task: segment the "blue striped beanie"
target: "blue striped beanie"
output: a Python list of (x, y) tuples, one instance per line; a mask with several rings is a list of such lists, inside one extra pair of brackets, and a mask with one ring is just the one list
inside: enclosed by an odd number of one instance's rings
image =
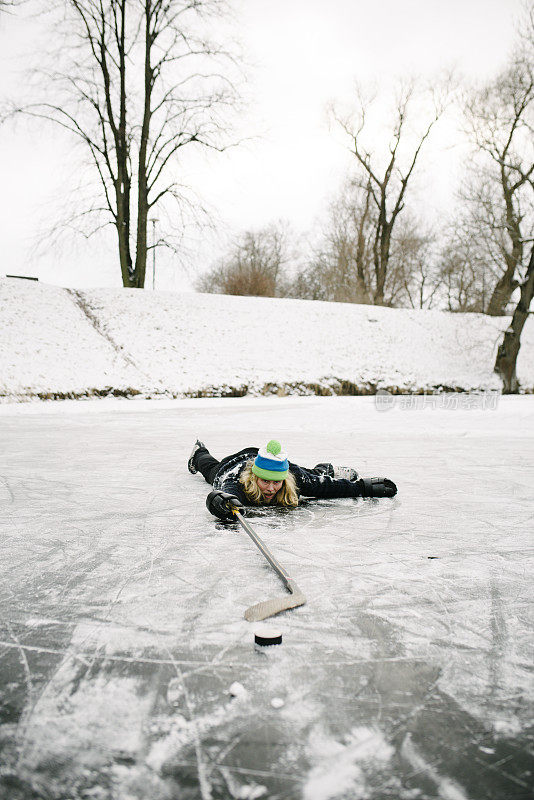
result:
[(289, 463), (286, 455), (282, 450), (280, 442), (273, 439), (268, 442), (267, 445), (259, 450), (252, 467), (252, 472), (258, 477), (265, 480), (278, 481), (282, 481), (287, 478), (289, 470)]

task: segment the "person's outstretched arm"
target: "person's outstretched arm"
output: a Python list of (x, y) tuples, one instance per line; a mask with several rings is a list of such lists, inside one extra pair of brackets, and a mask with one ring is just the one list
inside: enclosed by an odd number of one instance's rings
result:
[(320, 499), (330, 499), (348, 497), (393, 497), (397, 492), (397, 488), (394, 482), (387, 478), (360, 478), (354, 482), (344, 479), (334, 479), (325, 475), (315, 476), (297, 467), (294, 471), (300, 495), (308, 497), (314, 497)]

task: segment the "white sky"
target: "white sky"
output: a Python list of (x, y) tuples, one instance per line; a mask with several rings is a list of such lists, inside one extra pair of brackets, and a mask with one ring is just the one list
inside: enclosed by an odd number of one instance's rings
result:
[[(238, 0), (239, 34), (255, 66), (249, 88), (254, 101), (243, 123), (248, 134), (261, 134), (258, 140), (210, 160), (196, 159), (189, 164), (189, 179), (215, 211), (223, 234), (263, 225), (280, 218), (287, 219), (301, 234), (316, 227), (327, 200), (338, 187), (351, 163), (340, 137), (328, 128), (326, 106), (333, 99), (349, 100), (354, 81), (379, 81), (384, 88), (401, 75), (432, 76), (440, 69), (455, 66), (470, 80), (494, 73), (503, 64), (514, 37), (514, 22), (520, 12), (523, 0), (375, 0)], [(48, 211), (68, 181), (68, 141), (49, 126), (29, 133), (22, 119), (15, 126), (0, 130), (2, 191), (1, 232), (3, 257), (0, 273), (30, 274), (48, 282), (71, 286), (121, 286), (115, 242), (79, 241), (77, 245), (38, 255), (33, 248)], [(20, 12), (0, 19), (0, 93), (16, 97), (17, 75), (33, 42), (37, 27)], [(209, 265), (223, 243), (204, 233), (192, 246), (190, 275), (177, 268), (167, 256), (157, 254), (157, 286), (162, 289), (188, 288), (196, 272)], [(437, 213), (451, 204), (455, 153), (444, 149), (446, 129), (427, 153), (427, 166), (432, 176), (432, 197), (424, 197)]]

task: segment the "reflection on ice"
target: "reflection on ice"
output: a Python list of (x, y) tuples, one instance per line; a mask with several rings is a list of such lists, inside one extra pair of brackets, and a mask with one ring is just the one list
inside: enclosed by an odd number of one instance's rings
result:
[[(0, 797), (111, 800), (190, 798), (392, 798), (509, 799), (531, 797), (534, 768), (531, 755), (533, 711), (531, 535), (534, 487), (532, 399), (503, 398), (497, 411), (376, 413), (370, 398), (309, 398), (279, 401), (191, 402), (161, 409), (157, 404), (124, 412), (28, 414), (1, 412), (3, 447), (0, 486), (2, 549), (0, 659)], [(268, 438), (276, 429), (302, 464), (328, 459), (357, 463), (363, 474), (388, 473), (400, 485), (395, 501), (307, 501), (294, 512), (255, 511), (253, 526), (307, 594), (308, 605), (278, 617), (284, 645), (258, 651), (243, 613), (249, 605), (281, 592), (280, 582), (242, 530), (215, 522), (205, 511), (206, 483), (185, 471), (192, 440), (201, 434), (221, 453)]]

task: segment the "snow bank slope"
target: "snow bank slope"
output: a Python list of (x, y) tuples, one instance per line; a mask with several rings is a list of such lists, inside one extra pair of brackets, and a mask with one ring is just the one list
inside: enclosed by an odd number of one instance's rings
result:
[(61, 288), (18, 281), (0, 280), (0, 396), (58, 393), (85, 394), (89, 388), (105, 391), (110, 387), (126, 388), (139, 383), (139, 375), (95, 328), (77, 303), (75, 294)]
[[(496, 387), (493, 371), (496, 348), (509, 319), (431, 311), (414, 311), (348, 304), (197, 294), (156, 293), (138, 290), (97, 290), (81, 293), (50, 286), (0, 279), (0, 395), (5, 397), (82, 395), (96, 393), (141, 394), (170, 393), (177, 395), (319, 392), (372, 392), (381, 387), (397, 391), (429, 391), (440, 388), (470, 389)], [(525, 330), (517, 369), (525, 390), (534, 388), (534, 323), (530, 319)]]

